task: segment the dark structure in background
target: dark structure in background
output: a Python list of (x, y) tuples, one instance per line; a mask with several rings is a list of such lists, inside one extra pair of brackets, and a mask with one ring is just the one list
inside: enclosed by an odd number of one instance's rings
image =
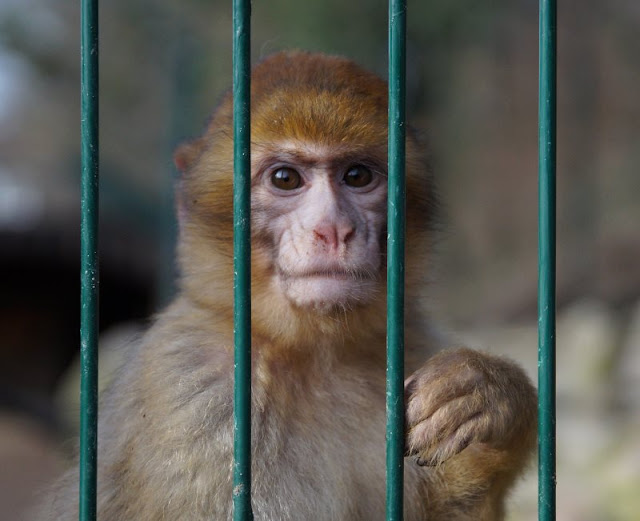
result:
[[(21, 233), (0, 230), (2, 249), (0, 256), (0, 317), (3, 339), (0, 349), (0, 407), (18, 414), (26, 414), (51, 427), (59, 427), (51, 402), (51, 398), (61, 377), (78, 353), (79, 317), (79, 250), (77, 238), (77, 223), (50, 229), (46, 225)], [(156, 244), (129, 225), (125, 227), (111, 225), (103, 227), (101, 272), (100, 327), (101, 331), (124, 321), (147, 319), (153, 308)]]

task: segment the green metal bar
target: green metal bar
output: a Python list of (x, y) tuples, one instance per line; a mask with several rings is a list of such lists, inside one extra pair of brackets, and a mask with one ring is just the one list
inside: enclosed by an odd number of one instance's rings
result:
[(403, 520), (404, 456), (405, 445), (404, 438), (404, 260), (405, 238), (405, 126), (406, 26), (406, 0), (389, 0), (389, 81), (388, 196), (387, 322), (387, 383), (386, 398), (387, 402), (386, 463), (387, 467), (386, 484), (386, 520), (391, 521)]
[(235, 353), (234, 378), (234, 455), (233, 478), (233, 521), (245, 521), (253, 519), (251, 504), (251, 349), (250, 240), (250, 0), (233, 0), (233, 72), (234, 136), (234, 331)]
[(98, 361), (98, 305), (99, 283), (98, 256), (99, 174), (98, 77), (98, 0), (82, 0), (81, 9), (81, 120), (82, 152), (81, 203), (81, 360), (80, 472), (79, 521), (92, 521), (96, 519), (98, 387), (97, 383)]
[(557, 9), (555, 0), (541, 0), (539, 17), (539, 65), (540, 69), (539, 86), (539, 298), (538, 311), (539, 329), (538, 376), (539, 398), (538, 422), (539, 476), (538, 513), (540, 521), (555, 521), (556, 483), (556, 459), (555, 436), (556, 422), (555, 399), (555, 277), (556, 241), (555, 233), (556, 211), (556, 24)]

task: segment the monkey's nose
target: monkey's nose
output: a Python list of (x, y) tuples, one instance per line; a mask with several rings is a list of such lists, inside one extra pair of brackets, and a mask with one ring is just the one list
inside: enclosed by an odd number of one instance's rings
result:
[(355, 229), (353, 225), (349, 224), (339, 225), (341, 224), (330, 223), (332, 224), (322, 224), (315, 227), (313, 231), (314, 239), (326, 245), (329, 249), (336, 250), (350, 241), (355, 234)]

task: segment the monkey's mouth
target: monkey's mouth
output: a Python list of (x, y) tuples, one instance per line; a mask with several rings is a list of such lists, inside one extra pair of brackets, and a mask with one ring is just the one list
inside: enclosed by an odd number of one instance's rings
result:
[(364, 270), (331, 269), (326, 269), (324, 270), (315, 270), (305, 271), (298, 273), (291, 273), (281, 272), (281, 275), (287, 278), (298, 278), (302, 279), (319, 278), (323, 278), (341, 280), (349, 280), (353, 279), (358, 280), (367, 280), (372, 278), (371, 273)]
[(323, 269), (312, 269), (293, 272), (285, 270), (278, 270), (278, 277), (279, 285), (284, 294), (293, 304), (303, 307), (313, 307), (317, 309), (329, 309), (337, 306), (343, 308), (367, 302), (376, 291), (378, 286), (376, 274), (370, 270), (337, 268), (332, 267)]
[(319, 278), (339, 280), (351, 280), (362, 281), (375, 279), (377, 277), (370, 270), (362, 269), (350, 269), (339, 267), (335, 268), (313, 269), (294, 272), (278, 268), (277, 272), (280, 277), (285, 280), (296, 279), (306, 279)]

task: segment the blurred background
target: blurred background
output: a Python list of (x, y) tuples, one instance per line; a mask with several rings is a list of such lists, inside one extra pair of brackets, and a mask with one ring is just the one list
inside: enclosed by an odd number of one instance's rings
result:
[[(558, 4), (558, 520), (633, 521), (640, 515), (640, 146), (640, 8), (637, 0), (564, 0)], [(408, 111), (413, 125), (425, 131), (444, 207), (445, 232), (438, 242), (438, 255), (430, 297), (432, 307), (456, 337), (471, 345), (515, 357), (536, 379), (538, 3), (534, 0), (475, 2), (459, 0), (408, 2)], [(38, 0), (0, 0), (0, 520), (24, 519), (34, 496), (65, 464), (72, 451), (77, 418), (79, 302), (79, 3)], [(172, 149), (182, 140), (197, 135), (231, 79), (231, 2), (216, 0), (112, 0), (101, 5), (100, 131), (101, 135), (101, 370), (105, 379), (118, 357), (117, 347), (134, 340), (152, 314), (166, 303), (172, 293), (174, 232)], [(370, 0), (272, 1), (253, 4), (253, 60), (281, 49), (296, 48), (346, 55), (386, 77), (387, 2)], [(509, 520), (536, 520), (536, 475), (534, 467), (511, 498)]]

